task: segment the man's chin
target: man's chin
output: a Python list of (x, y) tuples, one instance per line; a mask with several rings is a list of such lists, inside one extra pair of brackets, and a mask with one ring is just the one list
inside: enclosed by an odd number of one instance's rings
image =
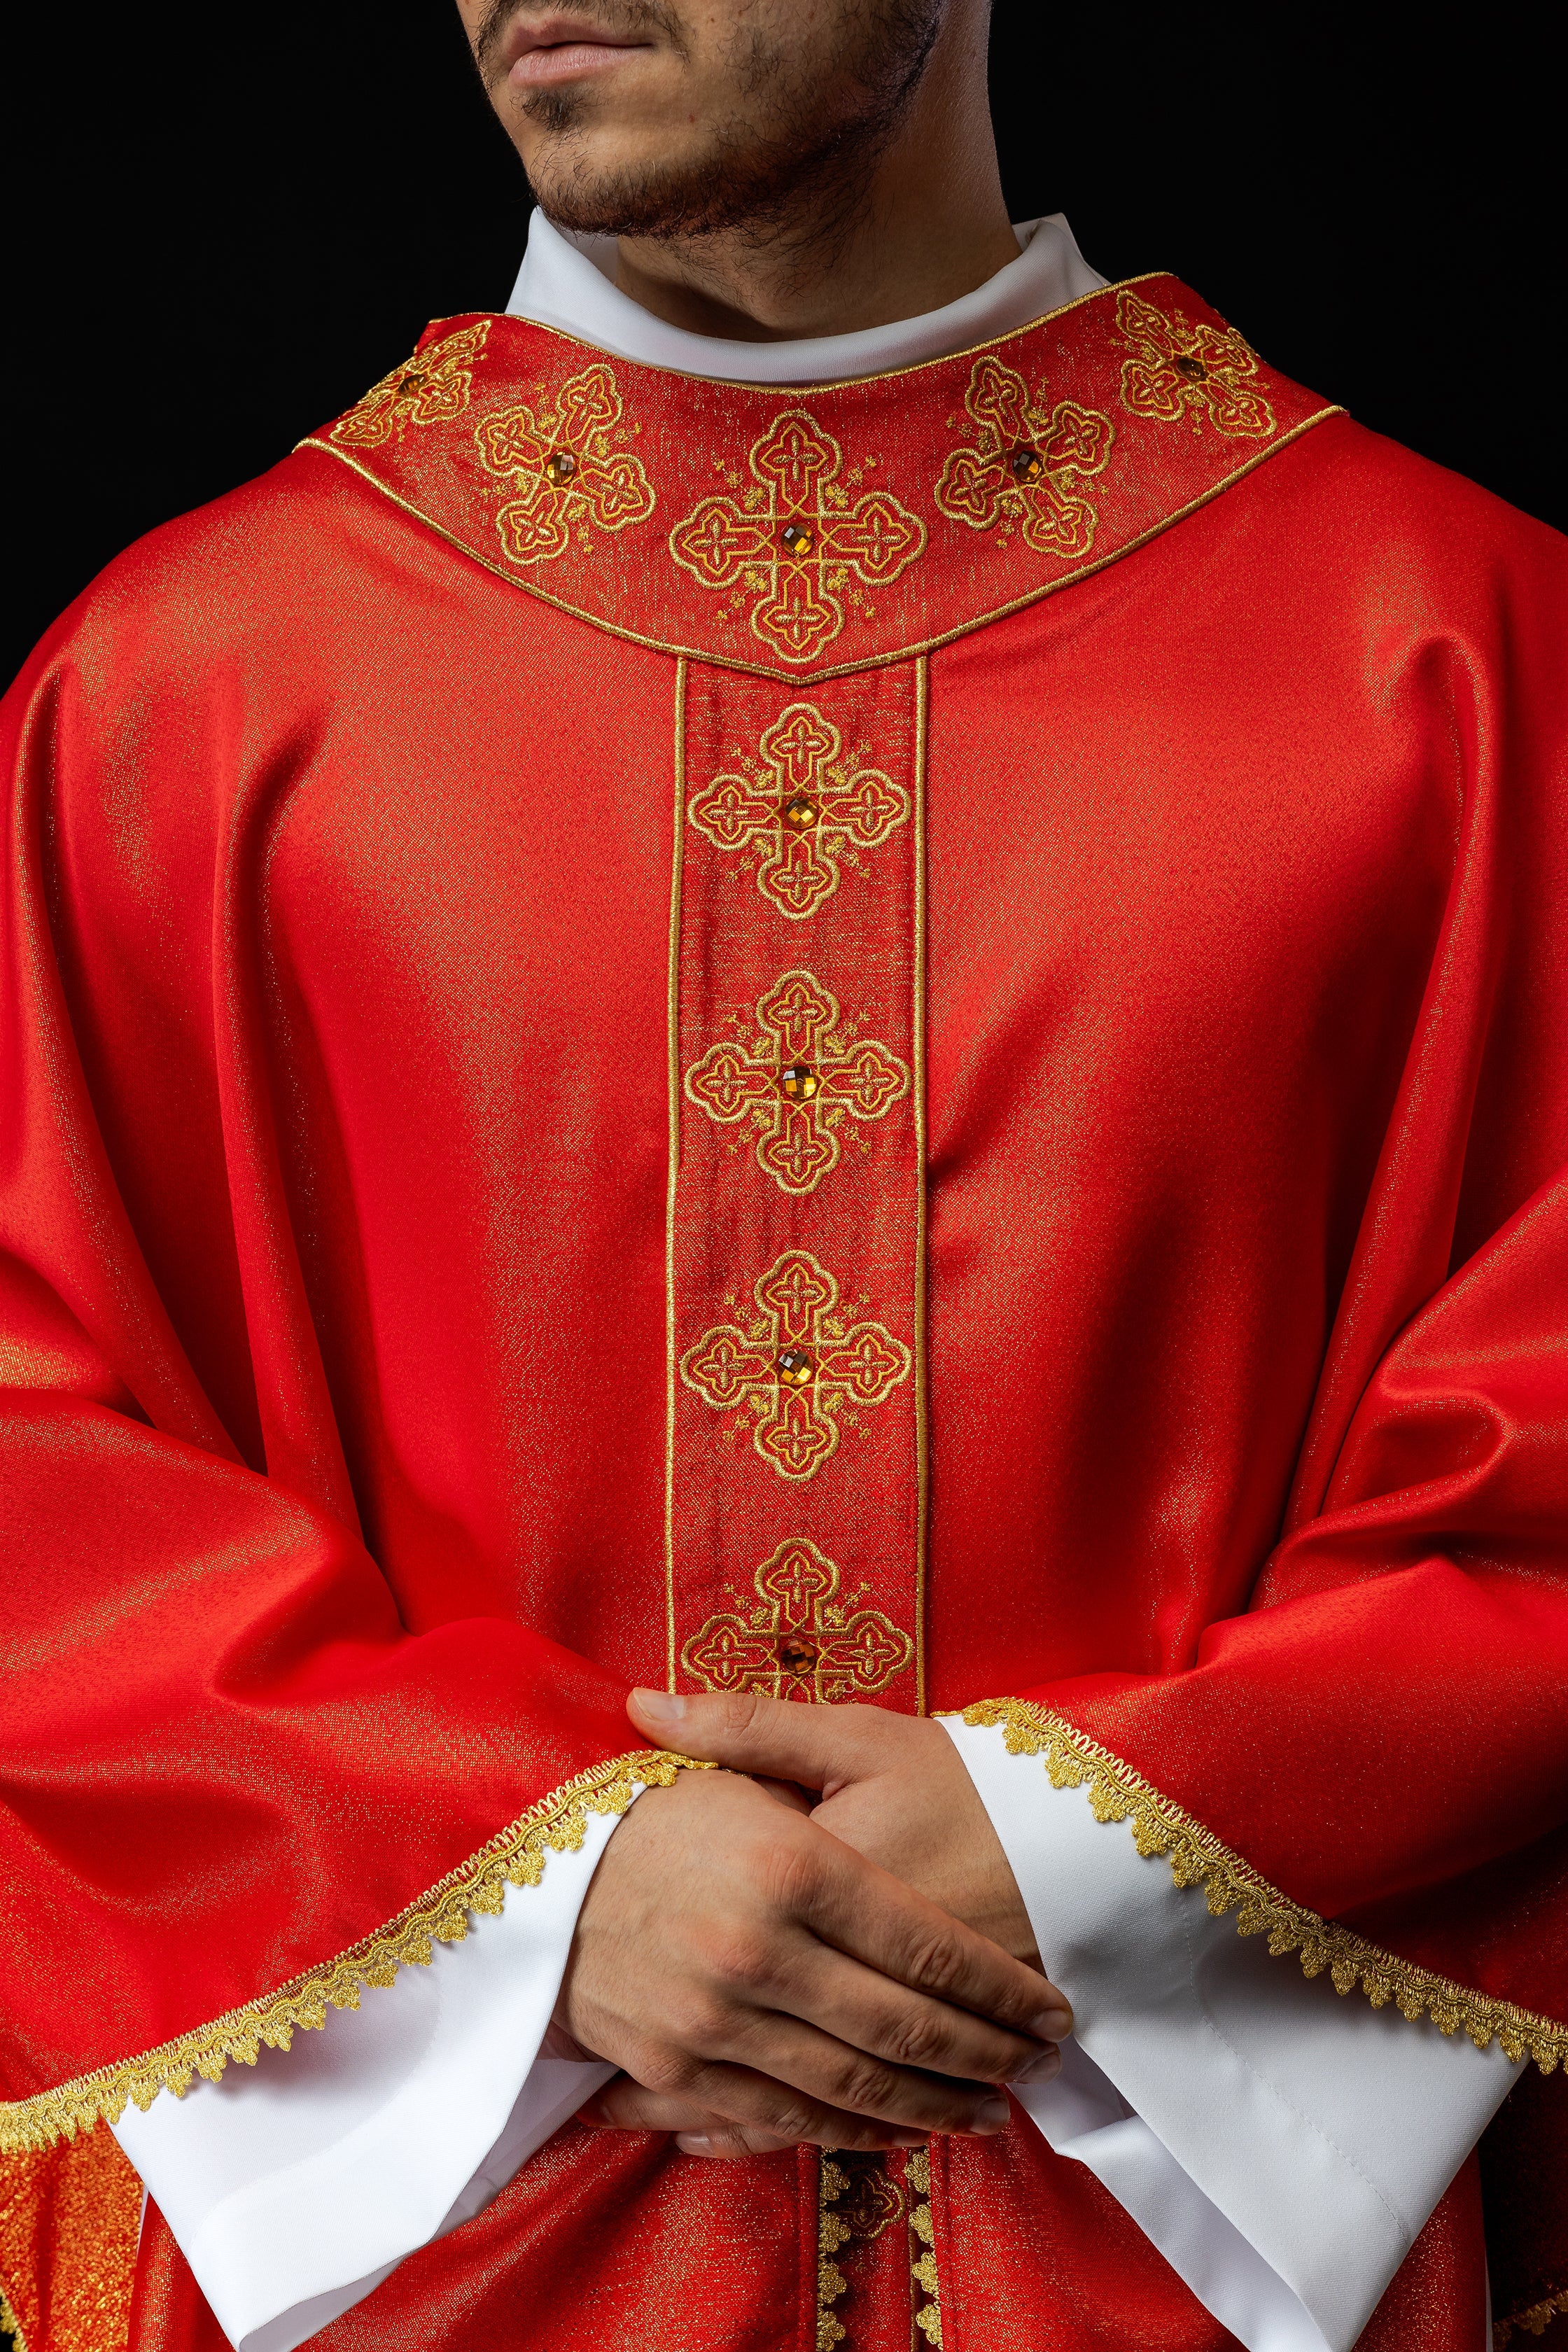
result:
[(772, 155), (752, 152), (739, 167), (734, 155), (718, 151), (675, 160), (666, 152), (647, 157), (595, 151), (601, 144), (591, 137), (549, 143), (552, 150), (528, 159), (530, 183), (540, 207), (557, 226), (572, 232), (661, 239), (710, 236), (746, 227), (762, 230), (777, 218), (804, 175), (800, 153)]
[(567, 167), (554, 170), (536, 166), (529, 172), (533, 194), (543, 213), (557, 226), (569, 232), (613, 236), (674, 236), (699, 226), (695, 215), (701, 208), (700, 174), (689, 179), (664, 167), (653, 172), (626, 166), (595, 168), (580, 156)]

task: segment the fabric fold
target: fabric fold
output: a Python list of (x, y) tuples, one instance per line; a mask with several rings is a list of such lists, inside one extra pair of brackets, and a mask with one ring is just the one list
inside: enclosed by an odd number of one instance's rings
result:
[(1201, 1884), (1177, 1885), (1158, 1851), (1143, 1853), (1114, 1816), (1101, 1818), (1090, 1781), (1054, 1780), (980, 1706), (942, 1721), (975, 1781), (1022, 1891), (1047, 1970), (1073, 2001), (1077, 2048), (1056, 2082), (1019, 2096), (1057, 2151), (1085, 2160), (1149, 2233), (1200, 2301), (1253, 2352), (1350, 2352), (1416, 2238), (1525, 2063), (1356, 1999), (1340, 1999), (1328, 1974), (1310, 1979), (1212, 1912)]
[(552, 1856), (549, 1875), (536, 1892), (506, 1886), (502, 1906), (359, 2010), (332, 2014), (322, 2033), (289, 2054), (264, 2050), (256, 2064), (121, 2117), (115, 2127), (236, 2352), (287, 2352), (363, 2299), (416, 2248), (447, 2234), (483, 2210), (531, 2153), (615, 2071), (602, 2063), (542, 2058), (580, 1906), (618, 1817), (607, 1811), (581, 1822), (581, 1841)]

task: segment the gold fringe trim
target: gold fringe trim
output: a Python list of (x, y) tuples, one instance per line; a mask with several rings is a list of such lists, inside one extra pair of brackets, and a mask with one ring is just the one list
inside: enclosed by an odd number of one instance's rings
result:
[(436, 1944), (464, 1939), (469, 1916), (500, 1912), (507, 1885), (539, 1885), (548, 1853), (581, 1850), (588, 1814), (620, 1815), (632, 1801), (636, 1786), (668, 1786), (681, 1769), (714, 1769), (684, 1757), (650, 1750), (635, 1752), (592, 1768), (542, 1799), (376, 1933), (274, 1991), (140, 2056), (102, 2068), (22, 2102), (0, 2103), (0, 2154), (40, 2149), (103, 2121), (117, 2122), (130, 2101), (144, 2112), (162, 2089), (183, 2096), (195, 2075), (216, 2082), (231, 2060), (254, 2065), (262, 2046), (289, 2051), (295, 2030), (322, 2028), (328, 2010), (358, 2008), (361, 1986), (390, 1987), (400, 1967), (430, 1963)]
[(912, 2150), (906, 2159), (905, 2177), (913, 2195), (922, 2200), (912, 2206), (908, 2221), (912, 2239), (922, 2250), (918, 2259), (911, 2263), (911, 2279), (926, 2299), (913, 2309), (914, 2323), (934, 2352), (941, 2352), (943, 2344), (940, 2287), (934, 2248), (934, 2226), (931, 2203), (930, 2156), (928, 2147)]
[(1568, 2313), (1568, 2290), (1564, 2290), (1506, 2319), (1494, 2323), (1492, 2334), (1493, 2352), (1503, 2352), (1516, 2331), (1521, 2329), (1534, 2337), (1541, 2336), (1556, 2315)]
[(816, 2352), (830, 2352), (846, 2338), (847, 2330), (831, 2310), (830, 2305), (847, 2292), (847, 2281), (833, 2257), (854, 2235), (848, 2224), (830, 2210), (848, 2185), (846, 2175), (825, 2150), (818, 2155), (818, 2257), (816, 2321)]
[(1202, 1885), (1215, 1917), (1237, 1909), (1239, 1935), (1266, 1934), (1271, 1955), (1296, 1954), (1308, 1978), (1327, 1971), (1342, 1997), (1359, 1987), (1376, 2009), (1393, 2002), (1412, 2022), (1427, 2014), (1446, 2037), (1461, 2028), (1480, 2050), (1495, 2040), (1512, 2062), (1530, 2056), (1545, 2074), (1568, 2060), (1568, 2025), (1467, 1988), (1392, 1954), (1289, 1899), (1192, 1816), (1152, 1787), (1136, 1770), (1054, 1712), (1023, 1701), (1003, 1699), (977, 1704), (962, 1712), (969, 1726), (1004, 1726), (1009, 1752), (1042, 1756), (1056, 1788), (1088, 1786), (1091, 1809), (1101, 1822), (1130, 1822), (1140, 1854), (1167, 1857), (1177, 1886)]

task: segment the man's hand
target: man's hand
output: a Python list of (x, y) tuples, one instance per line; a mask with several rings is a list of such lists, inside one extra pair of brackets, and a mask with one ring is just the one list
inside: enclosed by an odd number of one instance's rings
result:
[(937, 1723), (867, 1706), (804, 1706), (751, 1695), (672, 1696), (635, 1690), (627, 1705), (633, 1722), (654, 1742), (746, 1772), (821, 1791), (811, 1818), (858, 1853), (1034, 1969), (1042, 1967), (1032, 1927), (1001, 1843), (957, 1748)]
[(803, 2141), (859, 2149), (921, 2143), (933, 2132), (991, 2132), (1005, 2127), (1007, 2104), (990, 2088), (1039, 2066), (1070, 2020), (1065, 2002), (1039, 1976), (754, 1781), (723, 1773), (682, 1773), (671, 1788), (645, 1792), (605, 1850), (581, 1912), (558, 2016), (578, 2045), (626, 2071), (584, 2111), (584, 2121), (680, 2132), (694, 2153), (738, 2155)]

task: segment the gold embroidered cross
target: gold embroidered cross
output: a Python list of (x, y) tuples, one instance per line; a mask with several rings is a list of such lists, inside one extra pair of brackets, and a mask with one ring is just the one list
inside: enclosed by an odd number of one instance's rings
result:
[(809, 1193), (837, 1162), (841, 1147), (835, 1130), (847, 1113), (860, 1122), (879, 1119), (910, 1088), (910, 1069), (878, 1041), (865, 1038), (847, 1045), (837, 1035), (839, 1008), (835, 998), (810, 971), (799, 969), (786, 972), (757, 1003), (756, 1014), (762, 1034), (756, 1048), (727, 1042), (713, 1045), (685, 1075), (685, 1093), (717, 1122), (730, 1124), (749, 1117), (758, 1131), (757, 1161), (784, 1192)]
[(794, 920), (807, 917), (839, 887), (841, 857), (854, 847), (872, 848), (909, 818), (910, 797), (880, 770), (858, 767), (852, 757), (841, 759), (842, 733), (815, 705), (793, 702), (761, 737), (759, 754), (773, 774), (766, 779), (729, 772), (721, 774), (689, 802), (689, 820), (720, 848), (736, 852), (756, 840), (763, 848), (757, 874), (758, 887), (781, 913)]
[(853, 581), (864, 587), (890, 585), (927, 544), (925, 526), (885, 491), (868, 492), (854, 501), (838, 481), (844, 458), (839, 444), (803, 408), (781, 412), (748, 453), (752, 481), (740, 499), (721, 495), (704, 499), (670, 532), (669, 548), (674, 558), (705, 588), (717, 591), (741, 584), (754, 596), (749, 621), (752, 631), (787, 663), (806, 664), (840, 633), (846, 620), (841, 593)]
[(1031, 401), (1026, 380), (992, 354), (974, 362), (964, 404), (977, 432), (973, 443), (952, 451), (944, 462), (935, 492), (936, 505), (948, 516), (984, 531), (1000, 521), (1019, 523), (1028, 546), (1065, 560), (1080, 557), (1090, 550), (1098, 520), (1096, 509), (1082, 492), (1085, 482), (1102, 472), (1115, 435), (1109, 417), (1064, 398), (1049, 413)]
[(1189, 414), (1195, 430), (1206, 420), (1226, 436), (1263, 437), (1275, 431), (1275, 418), (1268, 402), (1250, 384), (1259, 363), (1239, 332), (1225, 325), (1192, 325), (1181, 311), (1166, 314), (1127, 289), (1118, 299), (1117, 325), (1134, 352), (1123, 364), (1120, 397), (1131, 414), (1173, 423)]
[(837, 1450), (840, 1440), (838, 1414), (847, 1398), (868, 1407), (879, 1402), (910, 1374), (911, 1352), (879, 1322), (859, 1322), (847, 1328), (837, 1314), (838, 1283), (810, 1252), (796, 1249), (781, 1255), (753, 1286), (758, 1318), (748, 1329), (727, 1324), (711, 1328), (680, 1360), (681, 1379), (717, 1412), (750, 1402), (758, 1416), (752, 1442), (757, 1452), (783, 1477), (796, 1480), (811, 1479)]
[(490, 321), (485, 320), (426, 346), (373, 386), (331, 430), (331, 438), (346, 444), (377, 447), (392, 436), (400, 439), (406, 425), (422, 425), (456, 417), (469, 404), (473, 365), (485, 347)]
[(640, 459), (620, 443), (623, 404), (612, 369), (600, 362), (566, 380), (550, 403), (534, 409), (521, 403), (483, 417), (474, 435), (487, 469), (510, 482), (516, 493), (496, 514), (496, 526), (505, 554), (519, 565), (552, 561), (567, 551), (574, 530), (584, 549), (592, 545), (588, 524), (614, 533), (653, 513), (655, 495)]
[(869, 1696), (883, 1687), (909, 1664), (914, 1652), (911, 1639), (874, 1608), (847, 1612), (838, 1599), (840, 1570), (806, 1538), (787, 1539), (755, 1573), (754, 1587), (760, 1601), (748, 1617), (737, 1612), (717, 1612), (684, 1645), (680, 1660), (687, 1673), (711, 1691), (760, 1691), (781, 1698), (835, 1703)]

